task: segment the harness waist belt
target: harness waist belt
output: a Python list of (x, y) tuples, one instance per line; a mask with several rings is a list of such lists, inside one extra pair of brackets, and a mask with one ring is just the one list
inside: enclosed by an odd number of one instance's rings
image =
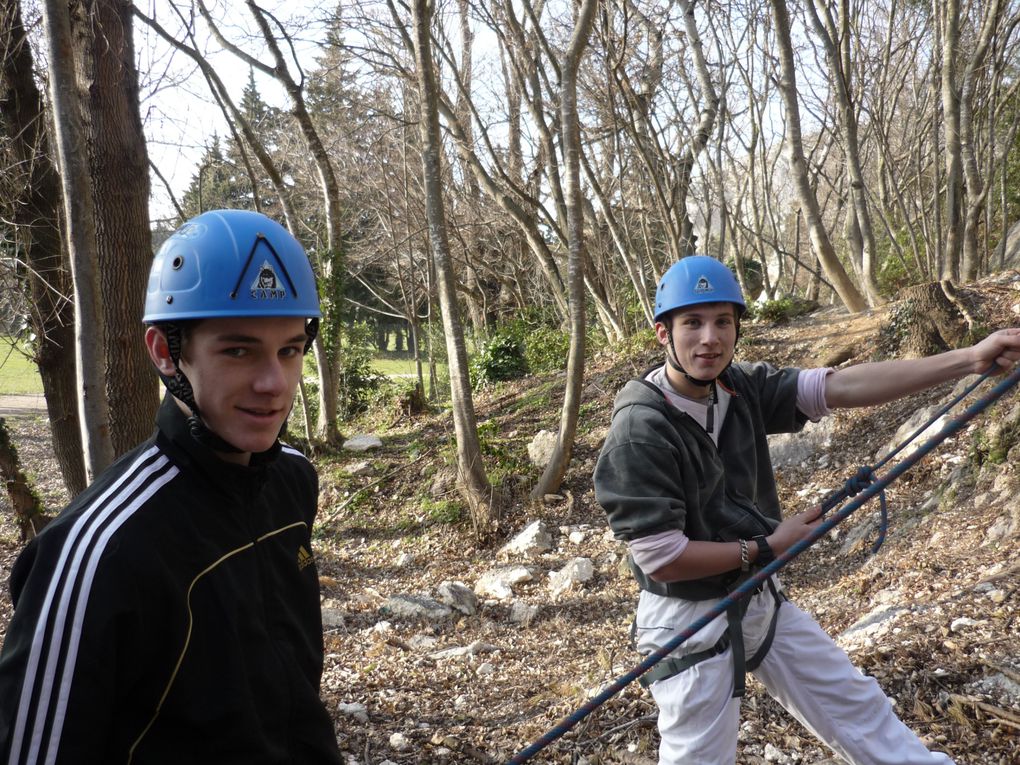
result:
[(728, 628), (714, 645), (706, 650), (689, 654), (679, 657), (670, 657), (661, 661), (638, 679), (641, 685), (647, 688), (657, 681), (667, 679), (683, 672), (701, 662), (723, 653), (733, 645), (734, 683), (734, 691), (731, 697), (742, 697), (745, 692), (745, 675), (747, 671), (755, 671), (767, 654), (774, 639), (780, 605), (786, 599), (785, 594), (778, 592), (771, 577), (766, 581), (774, 599), (775, 605), (766, 634), (759, 648), (749, 660), (745, 660), (741, 620), (747, 609), (733, 608), (727, 610)]

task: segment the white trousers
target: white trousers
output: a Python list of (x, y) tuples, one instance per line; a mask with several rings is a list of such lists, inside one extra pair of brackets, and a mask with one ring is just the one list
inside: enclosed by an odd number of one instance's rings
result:
[[(946, 754), (930, 752), (899, 719), (876, 681), (857, 670), (846, 655), (809, 615), (789, 602), (782, 603), (774, 639), (766, 658), (753, 674), (788, 711), (825, 744), (852, 765), (953, 765)], [(659, 765), (733, 765), (736, 759), (740, 698), (732, 698), (733, 682), (732, 648), (700, 663), (679, 674), (654, 683), (650, 689), (659, 709), (658, 724), (660, 735)], [(716, 603), (683, 601), (642, 592), (638, 610), (638, 647), (644, 654), (664, 643)], [(764, 638), (775, 602), (768, 589), (753, 597), (743, 624), (746, 657), (751, 657)], [(711, 647), (726, 628), (725, 617), (718, 618), (677, 652), (677, 656)]]

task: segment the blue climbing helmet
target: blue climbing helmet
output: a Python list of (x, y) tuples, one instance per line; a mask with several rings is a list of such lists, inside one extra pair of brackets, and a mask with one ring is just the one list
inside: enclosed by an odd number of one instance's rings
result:
[[(737, 339), (740, 332), (740, 319), (746, 308), (739, 284), (732, 271), (720, 261), (705, 255), (694, 255), (683, 258), (671, 266), (662, 277), (656, 290), (655, 322), (663, 322), (668, 340), (666, 358), (667, 364), (681, 374), (694, 386), (710, 388), (711, 401), (714, 405), (717, 398), (715, 379), (703, 379), (694, 377), (681, 365), (677, 353), (670, 323), (663, 321), (671, 311), (699, 304), (720, 303), (731, 303), (735, 305)], [(712, 419), (710, 415), (705, 428), (712, 433)], [(710, 405), (709, 412), (714, 411)]]
[(147, 323), (161, 323), (204, 318), (294, 316), (316, 319), (321, 316), (313, 271), (303, 247), (285, 228), (263, 214), (242, 210), (215, 210), (192, 218), (175, 231), (159, 250), (150, 269), (143, 320)]
[(671, 311), (696, 304), (727, 302), (737, 305), (737, 319), (747, 308), (736, 278), (731, 270), (717, 259), (703, 255), (694, 255), (683, 258), (671, 266), (661, 278), (657, 288), (654, 319), (659, 321)]
[(314, 274), (304, 248), (285, 228), (263, 214), (244, 210), (214, 210), (188, 220), (170, 236), (157, 253), (150, 269), (143, 319), (146, 324), (158, 325), (165, 335), (170, 356), (176, 368), (174, 375), (159, 374), (167, 390), (190, 408), (189, 427), (193, 438), (218, 451), (236, 453), (242, 451), (207, 428), (202, 418), (191, 383), (180, 367), (185, 323), (204, 319), (250, 317), (301, 317), (305, 319), (305, 354), (316, 337), (321, 316)]

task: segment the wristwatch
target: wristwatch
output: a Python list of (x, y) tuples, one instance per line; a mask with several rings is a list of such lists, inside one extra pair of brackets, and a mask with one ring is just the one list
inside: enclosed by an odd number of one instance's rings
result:
[(758, 545), (758, 553), (755, 564), (763, 568), (775, 560), (775, 554), (764, 535), (754, 536), (753, 539)]

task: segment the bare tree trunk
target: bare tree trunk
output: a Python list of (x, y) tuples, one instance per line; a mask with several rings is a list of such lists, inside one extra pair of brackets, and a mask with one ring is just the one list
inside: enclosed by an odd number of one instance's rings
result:
[(857, 115), (854, 109), (850, 67), (850, 13), (847, 0), (839, 0), (838, 31), (826, 0), (815, 0), (808, 7), (815, 30), (825, 49), (830, 83), (838, 107), (844, 155), (850, 180), (854, 234), (859, 236), (861, 256), (861, 277), (868, 301), (872, 306), (882, 304), (876, 274), (878, 266), (877, 246), (867, 196), (861, 157)]
[(448, 357), (452, 404), (458, 456), (458, 479), (459, 487), (469, 507), (477, 535), (483, 537), (491, 533), (497, 519), (491, 496), (491, 488), (482, 461), (467, 365), (467, 357), (457, 301), (456, 288), (449, 247), (441, 185), (441, 139), (438, 115), (438, 95), (431, 51), (430, 24), (431, 4), (426, 0), (415, 0), (412, 4), (414, 45), (418, 89), (421, 102), (420, 124), (421, 128), (423, 177), (429, 235), (435, 261)]
[(74, 324), (71, 277), (60, 229), (61, 207), (60, 179), (52, 162), (43, 98), (34, 79), (32, 55), (21, 17), (19, 0), (1, 0), (0, 5), (0, 45), (4, 49), (0, 74), (0, 117), (6, 127), (12, 161), (11, 183), (12, 219), (17, 248), (29, 265), (28, 280), (32, 300), (30, 321), (37, 338), (35, 359), (43, 386), (51, 429), (54, 452), (66, 487), (71, 495), (79, 494), (87, 485), (83, 460), (76, 390)]
[[(960, 140), (961, 160), (966, 186), (966, 190), (960, 276), (963, 281), (972, 281), (978, 277), (980, 262), (978, 243), (978, 231), (986, 204), (990, 184), (986, 184), (978, 167), (975, 127), (975, 104), (977, 83), (987, 71), (988, 55), (1002, 7), (1002, 0), (994, 0), (983, 7), (982, 24), (974, 50), (968, 61), (963, 78), (960, 100)], [(993, 144), (986, 150), (994, 155), (996, 149)]]
[(141, 338), (140, 323), (152, 251), (148, 204), (150, 190), (147, 152), (141, 123), (132, 29), (132, 3), (128, 0), (79, 0), (72, 24), (85, 141), (87, 145), (101, 295), (106, 365), (104, 369), (114, 455), (125, 453), (150, 435), (160, 395)]
[(960, 0), (946, 0), (943, 14), (936, 13), (936, 25), (941, 15), (944, 25), (941, 89), (945, 146), (946, 193), (945, 202), (945, 223), (946, 235), (944, 252), (940, 253), (939, 279), (952, 281), (958, 278), (963, 231), (963, 167), (960, 128), (961, 123), (960, 106), (960, 96), (957, 88), (956, 64), (959, 47), (960, 19)]
[(51, 96), (63, 190), (64, 208), (72, 274), (75, 290), (77, 384), (79, 395), (79, 414), (87, 482), (91, 481), (114, 460), (109, 408), (105, 390), (106, 356), (106, 332), (100, 293), (100, 272), (96, 242), (95, 215), (84, 134), (81, 118), (74, 59), (72, 52), (71, 27), (67, 4), (61, 0), (46, 0), (43, 7), (47, 27)]
[(788, 136), (787, 143), (791, 171), (808, 228), (814, 250), (829, 280), (833, 285), (847, 309), (854, 314), (867, 308), (867, 303), (848, 276), (840, 263), (823, 224), (817, 198), (810, 185), (800, 131), (800, 120), (789, 16), (785, 0), (770, 0), (776, 25), (776, 39), (781, 67), (780, 89), (786, 110)]
[(562, 142), (564, 160), (567, 227), (568, 233), (568, 287), (570, 299), (570, 340), (564, 398), (557, 441), (553, 454), (531, 496), (536, 499), (557, 491), (569, 466), (576, 432), (584, 374), (585, 336), (585, 289), (584, 280), (585, 254), (583, 205), (580, 184), (580, 130), (577, 111), (577, 71), (590, 33), (597, 0), (584, 0), (579, 10), (570, 42), (562, 60), (560, 93)]

